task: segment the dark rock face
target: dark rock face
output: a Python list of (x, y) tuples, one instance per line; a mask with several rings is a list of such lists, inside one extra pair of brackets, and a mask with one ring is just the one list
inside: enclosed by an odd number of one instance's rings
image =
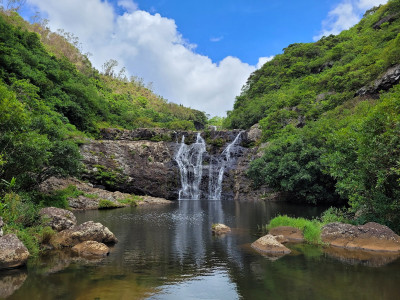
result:
[(25, 265), (27, 261), (30, 254), (27, 249), (24, 245), (18, 238), (15, 234), (9, 234), (0, 238), (0, 269), (16, 268)]
[(113, 244), (119, 242), (115, 236), (109, 229), (100, 223), (96, 223), (92, 221), (89, 221), (82, 224), (60, 232), (53, 236), (50, 242), (55, 248), (62, 247), (72, 247), (80, 243), (87, 241), (95, 241), (100, 243)]
[(371, 84), (367, 86), (363, 87), (356, 92), (356, 96), (377, 96), (379, 92), (379, 91), (384, 90), (384, 91), (388, 90), (400, 81), (400, 65), (396, 65), (387, 70), (380, 78), (376, 80)]
[(350, 224), (336, 223), (327, 224), (322, 229), (321, 238), (324, 243), (328, 243), (333, 246), (349, 249), (355, 249), (388, 252), (400, 252), (400, 236), (399, 236), (386, 226), (371, 222), (364, 225), (356, 226)]
[(53, 229), (58, 232), (63, 230), (68, 229), (76, 225), (76, 218), (73, 213), (67, 210), (53, 207), (49, 207), (41, 209), (39, 213), (42, 219), (42, 220), (46, 222), (45, 224), (49, 226)]
[[(104, 129), (101, 133), (103, 140), (93, 141), (81, 147), (81, 151), (87, 171), (85, 178), (94, 185), (100, 185), (111, 191), (118, 191), (140, 195), (146, 195), (173, 200), (178, 199), (178, 195), (181, 184), (179, 169), (175, 157), (179, 149), (182, 137), (185, 136), (185, 144), (193, 144), (196, 140), (197, 132), (177, 131), (155, 128), (157, 129), (138, 129), (133, 131), (114, 129)], [(257, 148), (246, 148), (255, 144), (261, 138), (261, 131), (258, 126), (254, 126), (248, 131), (235, 130), (231, 131), (205, 130), (201, 135), (206, 143), (206, 152), (203, 156), (203, 167), (201, 188), (203, 192), (202, 198), (207, 196), (209, 177), (209, 167), (213, 162), (234, 139), (241, 132), (240, 148), (236, 154), (237, 165), (226, 167), (222, 190), (223, 198), (232, 199), (250, 200), (259, 199), (266, 191), (265, 187), (255, 191), (245, 173), (251, 160), (257, 156)]]
[(373, 25), (373, 27), (375, 30), (380, 29), (382, 24), (388, 22), (390, 23), (397, 19), (399, 16), (399, 15), (397, 12), (396, 14), (392, 14), (385, 17), (380, 20)]

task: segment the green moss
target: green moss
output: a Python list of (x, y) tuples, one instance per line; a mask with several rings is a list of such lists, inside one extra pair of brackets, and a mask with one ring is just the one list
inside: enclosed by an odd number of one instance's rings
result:
[(128, 197), (124, 199), (119, 201), (122, 204), (133, 206), (137, 206), (139, 201), (140, 202), (143, 201), (143, 198), (139, 196), (135, 195), (132, 194), (131, 197)]
[(106, 209), (117, 208), (121, 206), (109, 200), (105, 199), (101, 199), (99, 202), (99, 207), (97, 208), (102, 209)]
[(99, 165), (94, 165), (94, 166), (97, 170), (94, 175), (95, 178), (98, 183), (103, 185), (109, 188), (115, 188), (119, 185), (125, 183), (127, 179), (127, 176), (123, 174), (123, 173), (122, 169), (116, 169), (116, 170), (105, 167), (107, 166)]
[(69, 198), (76, 198), (84, 194), (82, 191), (78, 190), (76, 186), (72, 185), (70, 185), (66, 188), (61, 190), (53, 191), (51, 193), (47, 194), (42, 194), (39, 196), (41, 201), (40, 200), (40, 205), (44, 207), (53, 206), (53, 207), (64, 208), (69, 208), (68, 199)]

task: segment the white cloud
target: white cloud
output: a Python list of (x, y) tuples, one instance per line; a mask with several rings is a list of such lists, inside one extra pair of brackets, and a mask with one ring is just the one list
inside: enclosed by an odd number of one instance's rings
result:
[(107, 1), (95, 0), (73, 0), (65, 1), (43, 0), (27, 0), (30, 4), (38, 7), (41, 12), (45, 12), (50, 20), (49, 24), (52, 30), (63, 28), (79, 37), (84, 50), (93, 53), (91, 59), (95, 67), (99, 69), (104, 62), (112, 58), (118, 60), (121, 66), (125, 66), (130, 75), (136, 75), (143, 78), (147, 82), (153, 82), (154, 90), (168, 100), (198, 109), (213, 115), (224, 115), (226, 111), (232, 109), (235, 97), (240, 93), (241, 88), (251, 73), (256, 70), (255, 66), (244, 63), (237, 58), (229, 56), (217, 63), (213, 62), (209, 57), (195, 53), (194, 49), (197, 45), (190, 44), (178, 31), (174, 20), (163, 17), (159, 14), (151, 14), (145, 11), (138, 10), (133, 1), (120, 0), (118, 4), (128, 10), (122, 15), (117, 15), (114, 9)]
[(260, 69), (266, 62), (271, 61), (274, 57), (275, 56), (270, 56), (268, 57), (260, 57), (256, 66), (257, 69)]
[(211, 37), (210, 40), (212, 42), (218, 42), (222, 40), (223, 38), (223, 36), (218, 36), (220, 37)]
[(128, 12), (132, 12), (138, 9), (138, 4), (131, 0), (120, 0), (117, 2), (118, 6), (119, 6), (123, 8)]
[(342, 31), (348, 29), (357, 23), (358, 23), (361, 17), (366, 10), (378, 5), (384, 4), (389, 0), (343, 0), (339, 4), (332, 9), (328, 14), (328, 17), (322, 21), (322, 28), (320, 33), (316, 36), (314, 36), (314, 40), (318, 40), (323, 36), (328, 36), (332, 34), (336, 35)]

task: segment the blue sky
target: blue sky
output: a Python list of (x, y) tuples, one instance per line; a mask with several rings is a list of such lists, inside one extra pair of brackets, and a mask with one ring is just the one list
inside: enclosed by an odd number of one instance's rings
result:
[(313, 36), (317, 35), (321, 29), (321, 22), (339, 1), (331, 0), (311, 0), (306, 1), (290, 0), (283, 1), (279, 0), (253, 0), (247, 1), (233, 0), (214, 0), (192, 1), (164, 0), (158, 1), (146, 0), (136, 2), (139, 8), (147, 11), (160, 13), (162, 16), (174, 19), (181, 34), (192, 43), (197, 45), (196, 52), (210, 57), (214, 61), (219, 61), (229, 55), (237, 57), (249, 64), (256, 65), (259, 57), (274, 55), (281, 52), (284, 47), (295, 42), (313, 42)]
[(83, 52), (90, 52), (93, 65), (98, 69), (109, 59), (116, 59), (119, 63), (119, 67), (125, 67), (128, 76), (137, 76), (143, 78), (144, 82), (151, 82), (154, 92), (171, 101), (204, 111), (212, 116), (224, 116), (227, 110), (231, 110), (234, 102), (250, 74), (290, 44), (300, 42), (312, 42), (324, 35), (335, 34), (356, 24), (368, 8), (388, 2), (385, 0), (305, 0), (301, 1), (287, 0), (210, 0), (194, 1), (162, 0), (72, 0), (65, 1), (45, 0), (28, 0), (22, 14), (28, 19), (30, 14), (39, 11), (43, 17), (49, 19), (49, 26), (54, 31), (60, 28), (79, 37)]

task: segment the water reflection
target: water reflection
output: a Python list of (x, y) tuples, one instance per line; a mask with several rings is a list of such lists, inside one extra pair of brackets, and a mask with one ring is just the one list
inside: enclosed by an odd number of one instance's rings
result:
[[(394, 299), (398, 296), (400, 277), (400, 261), (387, 260), (385, 266), (374, 268), (362, 264), (352, 265), (338, 261), (333, 254), (325, 252), (323, 248), (306, 245), (292, 246), (292, 254), (273, 262), (253, 251), (248, 245), (256, 239), (259, 229), (278, 213), (306, 217), (318, 215), (322, 209), (274, 203), (244, 203), (229, 201), (181, 201), (168, 206), (131, 208), (106, 211), (89, 211), (77, 213), (78, 223), (90, 220), (101, 222), (117, 235), (119, 242), (111, 250), (111, 255), (96, 263), (68, 259), (63, 255), (55, 253), (34, 264), (30, 262), (28, 266), (28, 275), (22, 285), (15, 284), (16, 289), (8, 299), (198, 299)], [(214, 237), (211, 232), (212, 223), (224, 223), (232, 228), (232, 233), (219, 237)]]

